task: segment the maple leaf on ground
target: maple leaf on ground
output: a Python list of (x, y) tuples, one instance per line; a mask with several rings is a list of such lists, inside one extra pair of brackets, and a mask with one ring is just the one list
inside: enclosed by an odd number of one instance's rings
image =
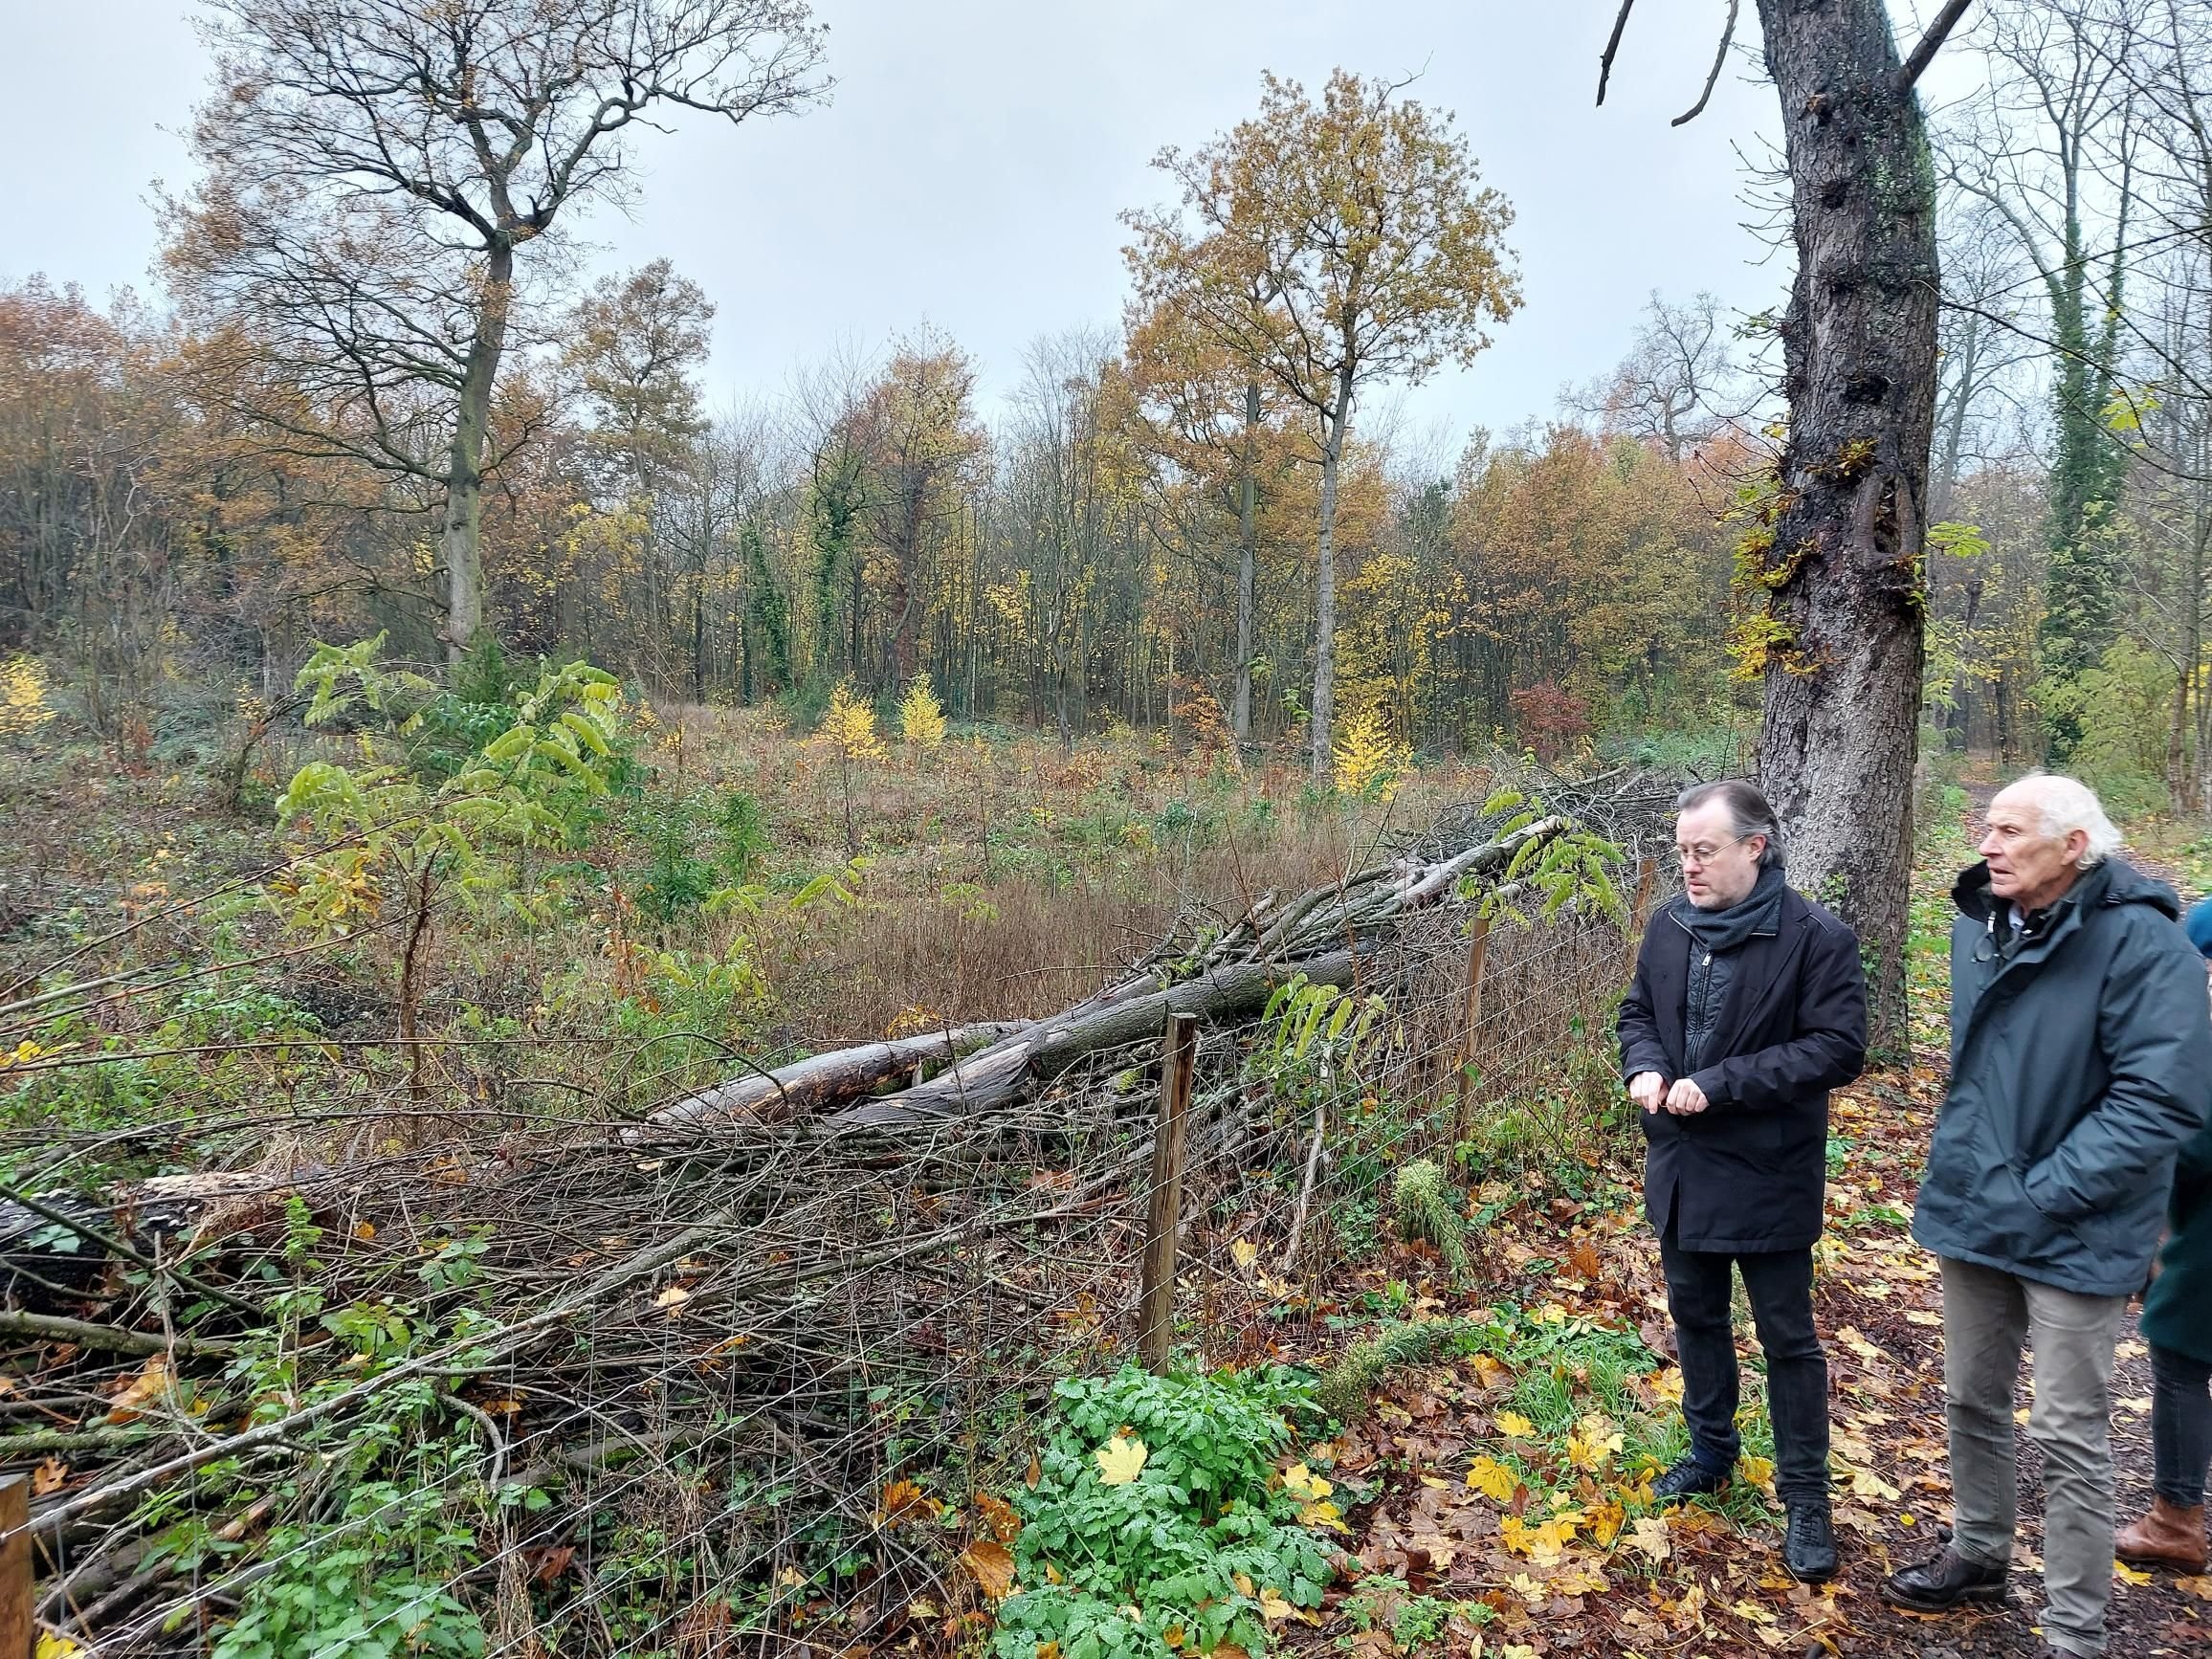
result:
[(1901, 1492), (1869, 1469), (1858, 1469), (1851, 1471), (1850, 1490), (1855, 1496), (1884, 1499), (1894, 1501), (1902, 1496)]
[(1569, 1434), (1566, 1447), (1568, 1460), (1574, 1467), (1591, 1472), (1601, 1470), (1612, 1455), (1622, 1449), (1624, 1442), (1623, 1432), (1605, 1416), (1594, 1413), (1583, 1417)]
[(1508, 1516), (1501, 1523), (1500, 1536), (1509, 1549), (1528, 1557), (1537, 1566), (1548, 1568), (1562, 1559), (1566, 1546), (1573, 1540), (1580, 1516), (1562, 1514), (1531, 1526), (1517, 1517)]
[(993, 1539), (982, 1539), (970, 1544), (959, 1558), (961, 1565), (975, 1579), (981, 1588), (993, 1600), (1003, 1600), (1011, 1592), (1015, 1574), (1015, 1564), (1011, 1554), (1005, 1545)]
[(2135, 1568), (2115, 1559), (2112, 1565), (2114, 1576), (2122, 1582), (2133, 1586), (2141, 1586), (2153, 1582), (2153, 1575), (2149, 1572)]
[(1117, 1434), (1094, 1452), (1102, 1484), (1109, 1486), (1126, 1485), (1134, 1481), (1141, 1471), (1148, 1458), (1148, 1449), (1141, 1440)]
[(1306, 1462), (1293, 1463), (1281, 1472), (1282, 1484), (1287, 1492), (1305, 1499), (1317, 1500), (1330, 1496), (1334, 1490), (1332, 1483), (1312, 1473)]
[(1512, 1377), (1511, 1368), (1495, 1357), (1486, 1353), (1478, 1353), (1471, 1357), (1470, 1363), (1475, 1372), (1479, 1385), (1486, 1389), (1501, 1386)]
[(935, 1520), (941, 1513), (941, 1505), (927, 1496), (916, 1482), (908, 1479), (899, 1479), (887, 1484), (874, 1517), (875, 1526), (880, 1530), (895, 1527), (904, 1522), (916, 1520)]
[(170, 1375), (166, 1355), (157, 1354), (148, 1359), (143, 1369), (129, 1380), (114, 1397), (112, 1407), (107, 1416), (107, 1422), (116, 1425), (130, 1423), (143, 1414), (141, 1408), (164, 1395), (170, 1387)]
[(1022, 1525), (1019, 1515), (1006, 1500), (991, 1494), (983, 1494), (977, 1498), (977, 1509), (984, 1524), (998, 1540), (1004, 1543), (1012, 1543), (1018, 1536)]
[(1622, 1529), (1626, 1518), (1623, 1505), (1615, 1500), (1591, 1505), (1586, 1512), (1585, 1527), (1590, 1541), (1602, 1549), (1610, 1547)]
[(1672, 1552), (1671, 1538), (1666, 1521), (1660, 1516), (1642, 1516), (1631, 1523), (1630, 1545), (1656, 1562), (1668, 1560)]
[(1886, 1358), (1882, 1351), (1851, 1326), (1845, 1326), (1836, 1333), (1836, 1340), (1864, 1362), (1882, 1362)]
[(1474, 1459), (1468, 1471), (1466, 1479), (1470, 1488), (1480, 1492), (1501, 1504), (1510, 1503), (1520, 1483), (1519, 1476), (1512, 1468), (1487, 1456), (1479, 1456)]
[(1518, 1412), (1503, 1411), (1496, 1414), (1494, 1424), (1499, 1433), (1509, 1438), (1521, 1439), (1531, 1439), (1537, 1436), (1537, 1427), (1533, 1421)]

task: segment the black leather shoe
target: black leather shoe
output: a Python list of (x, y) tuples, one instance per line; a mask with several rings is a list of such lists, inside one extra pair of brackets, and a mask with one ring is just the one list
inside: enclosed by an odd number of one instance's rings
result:
[(1941, 1613), (1968, 1604), (2002, 1603), (2007, 1595), (2008, 1570), (2003, 1567), (1986, 1566), (1968, 1560), (1948, 1545), (1935, 1557), (1891, 1575), (1883, 1584), (1883, 1598), (1893, 1606), (1919, 1612)]
[(1652, 1486), (1653, 1501), (1657, 1503), (1673, 1503), (1687, 1497), (1721, 1492), (1729, 1485), (1730, 1471), (1715, 1471), (1690, 1456), (1682, 1459), (1656, 1479)]
[(1790, 1574), (1803, 1583), (1823, 1583), (1836, 1575), (1838, 1559), (1829, 1506), (1824, 1498), (1802, 1498), (1788, 1503), (1784, 1546), (1784, 1560)]

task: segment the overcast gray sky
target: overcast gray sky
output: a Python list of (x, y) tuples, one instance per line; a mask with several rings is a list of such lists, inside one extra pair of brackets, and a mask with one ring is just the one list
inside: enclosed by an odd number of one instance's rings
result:
[[(597, 264), (621, 269), (665, 254), (718, 302), (712, 397), (775, 391), (795, 365), (845, 346), (872, 351), (926, 321), (979, 359), (987, 404), (1016, 381), (1028, 341), (1078, 323), (1117, 326), (1125, 287), (1118, 211), (1166, 197), (1149, 158), (1163, 144), (1199, 144), (1255, 108), (1263, 68), (1317, 85), (1334, 67), (1420, 78), (1411, 96), (1454, 111), (1487, 175), (1515, 205), (1526, 304), (1471, 371), (1442, 375), (1405, 405), (1413, 425), (1451, 434), (1551, 412), (1560, 385), (1601, 373), (1622, 356), (1648, 290), (1682, 298), (1705, 288), (1745, 311), (1780, 304), (1783, 271), (1744, 225), (1745, 166), (1780, 129), (1772, 96), (1740, 48), (1701, 120), (1678, 130), (1668, 122), (1694, 100), (1716, 41), (1724, 0), (1640, 0), (1604, 109), (1592, 108), (1597, 58), (1615, 10), (1613, 0), (1370, 0), (1354, 5), (1251, 0), (816, 0), (837, 85), (830, 102), (801, 117), (733, 129), (696, 124), (643, 144), (643, 199), (631, 218), (603, 214), (583, 228)], [(0, 281), (41, 272), (97, 296), (146, 281), (154, 245), (151, 181), (185, 182), (188, 168), (179, 138), (206, 72), (185, 0), (0, 0)], [(1912, 0), (1892, 0), (1909, 31)]]

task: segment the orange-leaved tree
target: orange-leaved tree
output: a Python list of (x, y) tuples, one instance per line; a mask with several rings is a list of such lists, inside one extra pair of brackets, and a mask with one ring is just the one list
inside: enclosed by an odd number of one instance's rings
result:
[(1336, 72), (1316, 102), (1298, 83), (1267, 75), (1259, 115), (1192, 153), (1164, 149), (1155, 162), (1183, 190), (1179, 209), (1125, 216), (1137, 238), (1125, 252), (1136, 287), (1132, 321), (1163, 305), (1307, 408), (1321, 427), (1311, 757), (1316, 778), (1330, 770), (1335, 611), (1335, 527), (1338, 477), (1358, 393), (1382, 379), (1420, 383), (1448, 361), (1465, 364), (1490, 343), (1485, 324), (1505, 320), (1519, 304), (1517, 278), (1501, 239), (1513, 213), (1497, 191), (1478, 188), (1478, 166), (1449, 116), (1400, 97), (1401, 85)]

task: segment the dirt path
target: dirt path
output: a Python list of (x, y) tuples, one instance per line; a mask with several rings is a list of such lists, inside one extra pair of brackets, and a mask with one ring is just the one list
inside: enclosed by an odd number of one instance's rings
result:
[[(1491, 1659), (1567, 1653), (1701, 1656), (1772, 1651), (1890, 1659), (1981, 1659), (2040, 1653), (2041, 1459), (2023, 1429), (2019, 1565), (2007, 1607), (1937, 1621), (1891, 1612), (1878, 1599), (1883, 1576), (1933, 1549), (1951, 1511), (1943, 1420), (1939, 1294), (1934, 1259), (1909, 1238), (1908, 1222), (1947, 1055), (1932, 1043), (1908, 1070), (1871, 1077), (1835, 1098), (1827, 1232), (1817, 1256), (1817, 1301), (1831, 1367), (1842, 1578), (1815, 1592), (1783, 1572), (1772, 1492), (1748, 1489), (1659, 1515), (1644, 1500), (1651, 1472), (1682, 1448), (1677, 1371), (1620, 1365), (1629, 1332), (1663, 1355), (1670, 1341), (1657, 1257), (1628, 1176), (1590, 1203), (1517, 1204), (1503, 1187), (1474, 1195), (1495, 1217), (1482, 1241), (1486, 1281), (1478, 1294), (1435, 1294), (1427, 1312), (1496, 1316), (1495, 1330), (1464, 1358), (1391, 1377), (1369, 1417), (1331, 1447), (1360, 1573), (1293, 1647), (1404, 1653), (1429, 1648)], [(2115, 1571), (2109, 1651), (2127, 1658), (2212, 1652), (2212, 1579), (2138, 1574)], [(2145, 1351), (2131, 1321), (2115, 1383), (2114, 1436), (2123, 1515), (2149, 1502), (2149, 1382)], [(1436, 1284), (1434, 1259), (1407, 1249), (1377, 1267), (1353, 1293)], [(1747, 1449), (1764, 1449), (1765, 1424), (1755, 1343), (1744, 1338)], [(1916, 989), (1926, 1025), (1939, 1036), (1940, 991), (1933, 982)]]

